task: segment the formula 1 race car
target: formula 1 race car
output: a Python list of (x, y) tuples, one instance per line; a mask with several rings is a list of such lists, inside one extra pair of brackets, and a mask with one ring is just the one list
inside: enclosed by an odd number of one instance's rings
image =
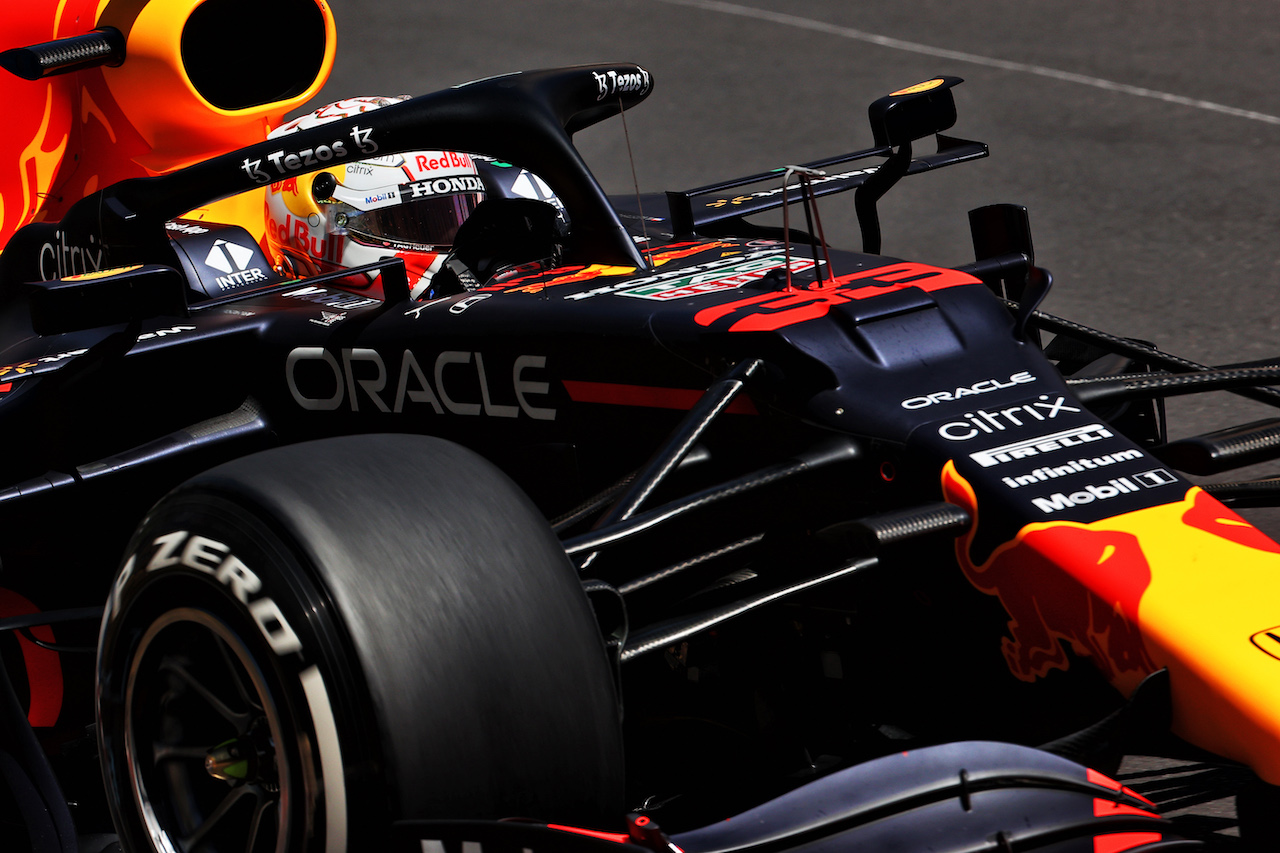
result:
[[(1124, 754), (1193, 756), (1237, 771), (1244, 843), (1274, 844), (1273, 786), (1280, 783), (1279, 546), (1227, 507), (1280, 504), (1275, 480), (1199, 487), (1184, 479), (1280, 457), (1277, 420), (1169, 443), (1164, 397), (1227, 388), (1274, 405), (1274, 365), (1211, 369), (1038, 311), (1052, 279), (1036, 264), (1025, 209), (999, 204), (970, 212), (976, 261), (951, 269), (881, 256), (876, 201), (901, 178), (987, 156), (985, 144), (954, 137), (956, 77), (939, 76), (871, 103), (872, 148), (686, 191), (608, 198), (573, 147), (573, 133), (638, 106), (654, 88), (647, 69), (618, 63), (511, 74), (265, 132), (318, 90), (333, 59), (332, 18), (320, 0), (59, 3), (53, 29), (10, 9), (22, 45), (0, 55), (24, 117), (8, 138), (0, 224), (0, 421), (12, 446), (0, 463), (0, 816), (7, 850), (262, 851), (684, 850), (1156, 851), (1215, 845), (1109, 777)], [(285, 15), (302, 38), (269, 97), (227, 71), (217, 29), (245, 16)], [(419, 225), (447, 208), (456, 228), (428, 270), (381, 227)], [(822, 231), (818, 199), (853, 190), (863, 251), (835, 250)], [(349, 236), (375, 251), (371, 264), (326, 264)], [(398, 176), (384, 189), (349, 189), (381, 169)]]

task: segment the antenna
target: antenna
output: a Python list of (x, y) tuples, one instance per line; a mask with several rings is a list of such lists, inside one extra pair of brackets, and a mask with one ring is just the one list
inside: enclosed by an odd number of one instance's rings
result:
[(647, 233), (647, 224), (643, 211), (634, 158), (630, 141), (628, 127), (625, 115), (625, 108), (621, 96), (618, 97), (619, 106), (633, 182), (633, 187), (636, 199), (637, 209), (641, 224), (642, 233), (645, 243), (645, 251), (641, 252), (641, 256), (646, 260), (647, 268), (652, 272), (654, 268)]
[(798, 175), (810, 239), (811, 250), (815, 271), (815, 288), (822, 277), (820, 270), (822, 263), (818, 256), (818, 247), (820, 243), (830, 281), (834, 285), (834, 274), (817, 207), (816, 196), (811, 183), (811, 177), (824, 177), (826, 173), (820, 170), (798, 165), (785, 166), (782, 189), (784, 224), (784, 250), (787, 290), (793, 289), (791, 274), (791, 231), (790, 227), (788, 185), (792, 174)]

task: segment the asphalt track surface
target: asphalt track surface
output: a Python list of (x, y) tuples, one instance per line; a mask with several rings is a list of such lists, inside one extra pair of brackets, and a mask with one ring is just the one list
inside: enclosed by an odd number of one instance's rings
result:
[[(1158, 0), (1026, 0), (1018, 3), (941, 0), (740, 0), (471, 0), (467, 3), (331, 0), (338, 25), (338, 64), (316, 105), (350, 95), (421, 93), (504, 72), (592, 62), (637, 61), (654, 75), (654, 93), (626, 119), (641, 191), (681, 189), (870, 146), (865, 107), (878, 96), (939, 74), (961, 75), (955, 135), (990, 143), (991, 158), (904, 180), (881, 204), (885, 254), (947, 266), (973, 260), (965, 212), (981, 205), (1009, 201), (1029, 208), (1039, 263), (1054, 272), (1056, 284), (1044, 310), (1141, 340), (1207, 365), (1280, 356), (1280, 317), (1275, 309), (1280, 281), (1280, 92), (1274, 72), (1280, 55), (1280, 5), (1264, 0), (1216, 3)], [(1205, 804), (1196, 779), (1213, 770), (1186, 765), (1170, 776), (1133, 759), (1122, 768), (1131, 784), (1144, 785), (1168, 806), (1187, 806), (1214, 825), (1229, 826), (1229, 804)], [(1220, 392), (1169, 403), (1170, 434), (1177, 437), (1271, 416), (1269, 409)], [(578, 135), (579, 147), (610, 193), (631, 192), (632, 172), (621, 122), (614, 120)], [(822, 204), (826, 234), (837, 245), (858, 245), (851, 198), (833, 197)], [(1253, 519), (1276, 536), (1280, 515), (1260, 512)], [(1246, 472), (1259, 477), (1280, 470), (1279, 464)]]

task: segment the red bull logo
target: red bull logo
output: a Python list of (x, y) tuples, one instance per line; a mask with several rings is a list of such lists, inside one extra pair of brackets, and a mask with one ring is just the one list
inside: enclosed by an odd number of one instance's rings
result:
[[(1146, 648), (1138, 624), (1139, 604), (1153, 576), (1138, 538), (1132, 533), (1069, 522), (1028, 525), (981, 564), (972, 561), (969, 550), (978, 525), (957, 542), (957, 558), (970, 583), (985, 593), (997, 596), (1009, 614), (1008, 633), (1001, 646), (1010, 671), (1020, 680), (1033, 681), (1054, 669), (1068, 669), (1069, 663), (1064, 644), (1076, 652), (1090, 657), (1112, 684), (1132, 686), (1157, 668)], [(948, 500), (966, 508), (977, 518), (979, 508), (972, 488), (949, 463), (943, 474), (944, 492)]]
[[(971, 558), (972, 530), (956, 544), (958, 561), (969, 580), (981, 591), (998, 596), (1010, 616), (1003, 648), (1010, 671), (1028, 681), (1067, 664), (1066, 647), (1088, 655), (1122, 693), (1128, 694), (1147, 673), (1165, 667), (1170, 674), (1174, 733), (1206, 750), (1245, 763), (1271, 784), (1280, 784), (1280, 598), (1280, 546), (1202, 490), (1191, 486), (1182, 498), (1085, 524), (1052, 521), (1028, 524), (981, 563)], [(978, 516), (978, 499), (971, 485), (948, 463), (941, 478), (946, 498)]]
[(291, 215), (286, 214), (284, 223), (279, 222), (273, 218), (267, 222), (267, 230), (278, 246), (296, 248), (314, 257), (336, 262), (340, 260), (336, 255), (342, 244), (338, 241), (314, 237), (312, 230), (303, 219), (294, 219)]
[(417, 154), (414, 158), (414, 165), (418, 171), (424, 173), (445, 170), (474, 170), (473, 162), (468, 154), (456, 152), (425, 152)]

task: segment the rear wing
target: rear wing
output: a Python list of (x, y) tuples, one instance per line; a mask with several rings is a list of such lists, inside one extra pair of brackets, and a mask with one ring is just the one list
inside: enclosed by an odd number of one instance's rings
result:
[[(857, 195), (858, 214), (863, 233), (865, 252), (879, 252), (879, 232), (875, 202), (901, 177), (989, 156), (987, 144), (941, 134), (955, 123), (956, 113), (951, 88), (963, 81), (959, 77), (941, 76), (880, 98), (868, 107), (876, 147), (800, 165), (803, 169), (825, 170), (871, 158), (886, 158), (878, 164), (833, 172), (809, 180), (815, 197), (863, 187)], [(739, 188), (781, 178), (787, 169), (782, 168), (686, 191), (666, 192), (673, 231), (678, 235), (691, 234), (723, 222), (767, 211), (803, 199), (801, 186), (786, 188), (780, 186), (748, 192), (734, 192)], [(932, 135), (936, 137), (937, 153), (912, 157), (911, 142)]]

